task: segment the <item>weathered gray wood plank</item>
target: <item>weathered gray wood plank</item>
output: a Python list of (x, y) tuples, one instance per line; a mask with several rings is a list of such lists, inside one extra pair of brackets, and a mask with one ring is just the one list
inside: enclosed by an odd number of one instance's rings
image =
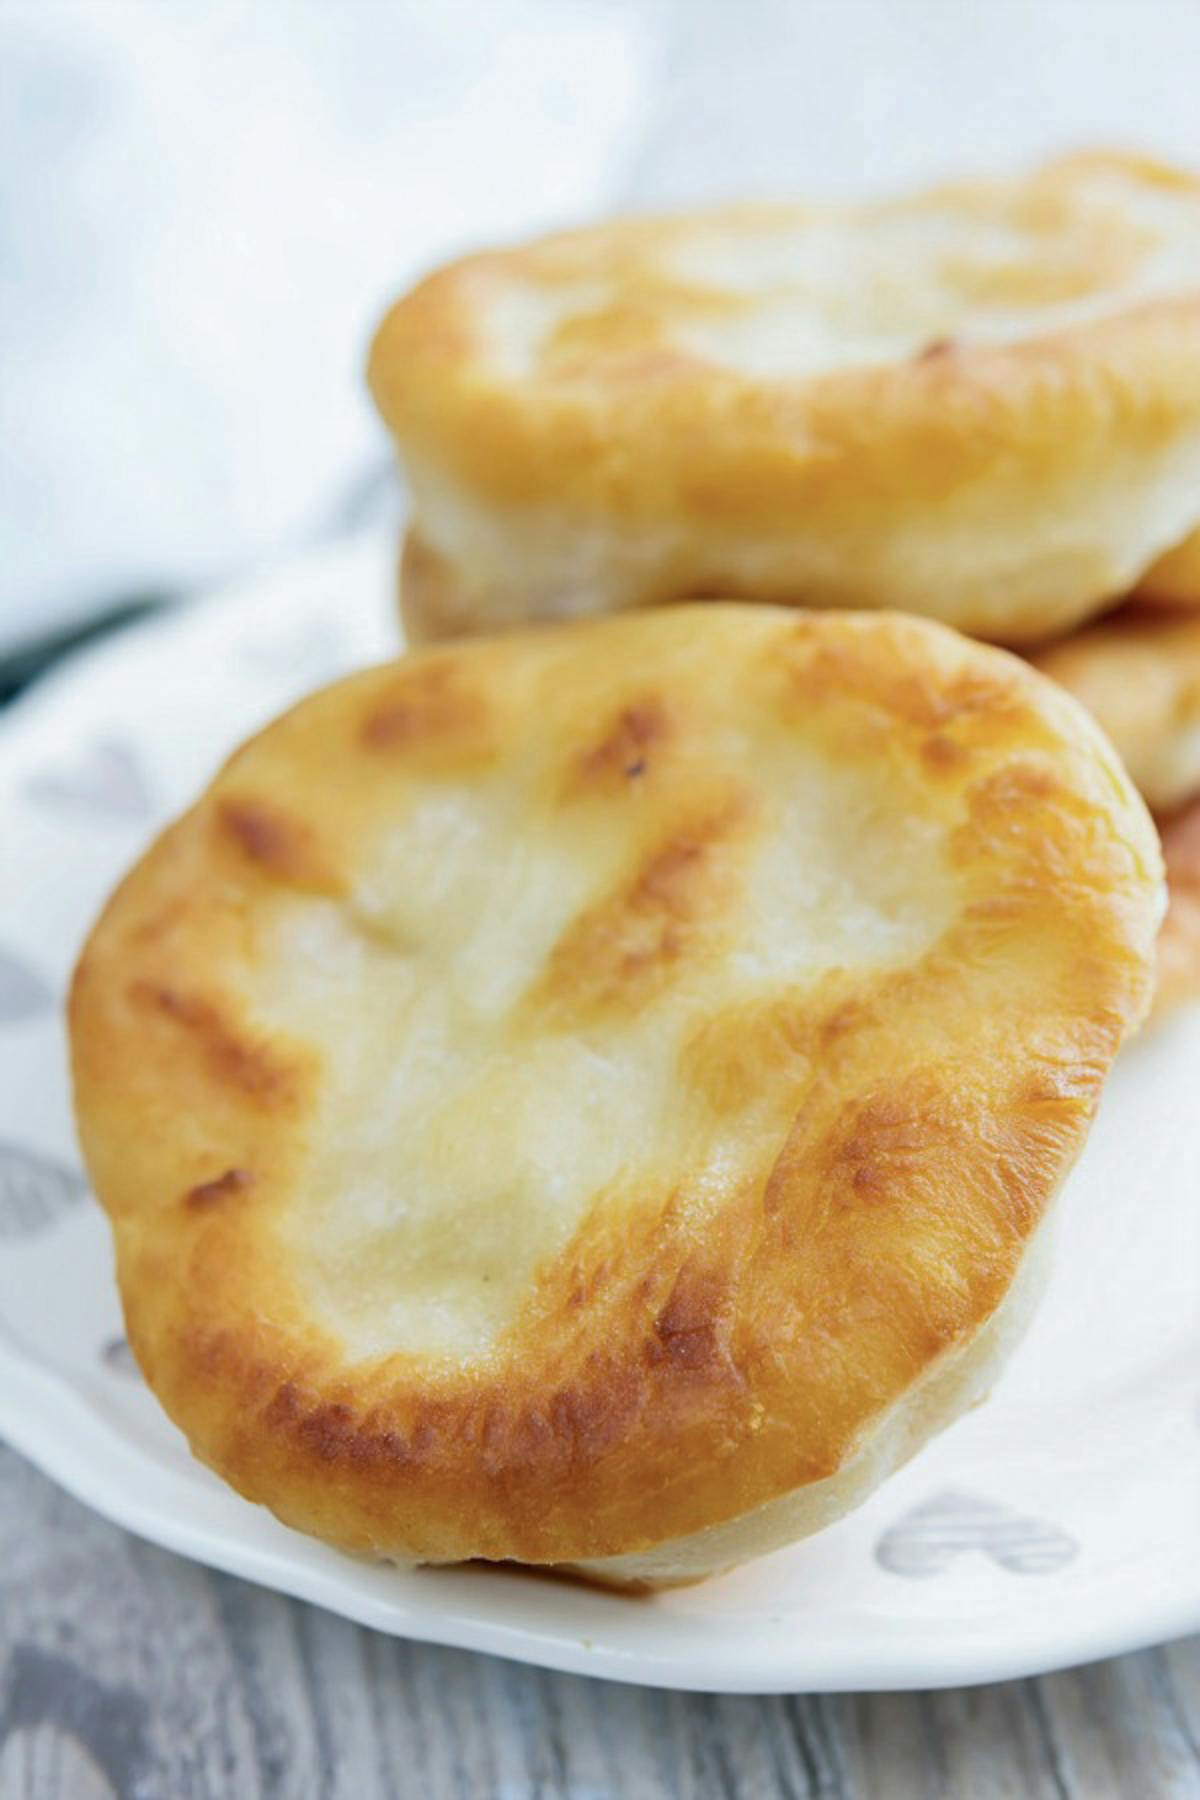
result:
[(699, 1800), (732, 1795), (749, 1800), (1133, 1800), (1200, 1800), (1200, 1639), (1044, 1679), (930, 1694), (754, 1698), (668, 1694), (592, 1682), (379, 1636), (309, 1607), (199, 1568), (129, 1537), (75, 1504), (9, 1451), (0, 1450), (0, 1800), (371, 1800), (413, 1795), (423, 1800), (602, 1800)]

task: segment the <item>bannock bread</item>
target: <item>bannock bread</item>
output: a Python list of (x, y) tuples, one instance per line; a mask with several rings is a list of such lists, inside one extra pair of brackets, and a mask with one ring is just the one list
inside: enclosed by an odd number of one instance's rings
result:
[(1182, 1004), (1200, 1001), (1200, 799), (1160, 822), (1168, 882), (1169, 904), (1159, 937), (1157, 976), (1153, 1012), (1160, 1017)]
[(1152, 565), (1142, 577), (1134, 591), (1136, 597), (1156, 607), (1189, 610), (1200, 609), (1200, 531), (1191, 534)]
[(1178, 546), (1200, 527), (1200, 181), (1142, 158), (1096, 153), (1059, 160), (1022, 179), (957, 183), (894, 202), (848, 208), (748, 205), (660, 219), (627, 220), (467, 258), (433, 274), (390, 310), (369, 356), (369, 383), (408, 474), (413, 507), (402, 608), (411, 642), (508, 626), (533, 616), (575, 616), (713, 594), (812, 606), (901, 607), (1014, 646), (1048, 642), (1130, 590), (1167, 551), (1149, 586), (1190, 585)]
[(632, 1583), (692, 1579), (828, 1524), (987, 1389), (1033, 1298), (1045, 1212), (1085, 1138), (1111, 1060), (1146, 1008), (1162, 888), (1158, 841), (1142, 803), (1098, 729), (1071, 698), (1019, 661), (923, 620), (707, 603), (443, 647), (353, 677), (312, 696), (249, 743), (126, 878), (78, 963), (69, 1009), (77, 1116), (87, 1166), (112, 1223), (129, 1338), (147, 1380), (202, 1459), (288, 1523), (357, 1553), (401, 1560), (515, 1559)]
[(1034, 657), (1035, 664), (1077, 697), (1094, 716), (1121, 755), (1135, 784), (1155, 812), (1169, 813), (1200, 793), (1200, 613), (1154, 613), (1138, 608), (1128, 608), (1086, 628)]

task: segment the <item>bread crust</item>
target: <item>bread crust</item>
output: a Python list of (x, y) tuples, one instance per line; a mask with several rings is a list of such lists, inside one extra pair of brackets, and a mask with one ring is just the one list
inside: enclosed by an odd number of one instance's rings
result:
[[(1200, 507), (1200, 183), (1142, 158), (1097, 154), (1060, 160), (1018, 182), (961, 184), (887, 205), (845, 210), (760, 206), (614, 224), (466, 259), (436, 272), (396, 305), (381, 324), (369, 358), (369, 384), (409, 475), (417, 537), (454, 578), (439, 624), (460, 631), (500, 629), (533, 616), (570, 616), (711, 594), (819, 606), (896, 606), (940, 618), (972, 634), (1021, 646), (1048, 640), (1111, 603), (1196, 526)], [(818, 339), (813, 368), (797, 367), (796, 336)], [(844, 277), (821, 275), (843, 258)]]
[[(1082, 709), (1016, 659), (915, 619), (708, 604), (451, 647), (359, 674), (309, 698), (243, 748), (119, 886), (81, 954), (69, 1002), (75, 1103), (85, 1161), (112, 1223), (130, 1342), (149, 1383), (203, 1461), (286, 1522), (359, 1554), (433, 1562), (478, 1557), (560, 1565), (619, 1558), (621, 1579), (696, 1575), (729, 1555), (654, 1552), (845, 1476), (835, 1515), (976, 1394), (987, 1336), (1089, 1125), (1111, 1059), (1145, 1009), (1162, 892), (1157, 837), (1122, 769)], [(600, 1185), (565, 1191), (563, 1170), (617, 1145)], [(454, 1084), (481, 1042), (490, 1049), (464, 1090)], [(941, 1388), (928, 1418), (916, 1397)]]
[(1153, 1013), (1159, 1019), (1183, 1005), (1200, 1001), (1200, 801), (1195, 800), (1159, 822), (1167, 873), (1169, 902), (1159, 939)]
[(471, 633), (471, 607), (451, 565), (425, 542), (417, 531), (410, 527), (403, 534), (397, 568), (397, 597), (405, 645), (411, 649), (419, 649)]
[(1136, 786), (1155, 813), (1172, 813), (1200, 791), (1200, 615), (1128, 607), (1098, 623), (1087, 627), (1032, 658), (1037, 667), (1065, 687), (1090, 711), (1120, 754)]
[(1151, 565), (1134, 589), (1134, 597), (1156, 608), (1194, 611), (1200, 609), (1200, 530), (1191, 534)]

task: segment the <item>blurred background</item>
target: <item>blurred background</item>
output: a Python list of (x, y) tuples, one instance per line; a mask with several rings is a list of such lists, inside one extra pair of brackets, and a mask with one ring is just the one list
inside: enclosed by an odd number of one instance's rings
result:
[(369, 333), (388, 300), (433, 262), (469, 246), (599, 214), (748, 192), (842, 195), (884, 191), (943, 174), (998, 169), (1081, 144), (1118, 142), (1200, 165), (1200, 2), (1193, 0), (347, 0), (0, 0), (0, 658), (144, 597), (170, 597), (399, 512), (403, 503), (360, 377)]

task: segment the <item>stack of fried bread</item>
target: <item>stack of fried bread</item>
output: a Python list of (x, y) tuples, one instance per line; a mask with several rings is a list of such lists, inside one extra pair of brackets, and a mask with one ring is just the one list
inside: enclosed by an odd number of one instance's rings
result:
[[(988, 1389), (1036, 1299), (1050, 1207), (1085, 1139), (1115, 1055), (1159, 995), (1186, 996), (1200, 953), (1200, 475), (1200, 185), (1144, 160), (1088, 155), (1006, 182), (975, 182), (853, 211), (766, 205), (610, 225), (468, 259), (436, 273), (392, 309), (373, 346), (369, 377), (412, 489), (400, 595), (410, 654), (312, 696), (240, 751), (116, 891), (82, 955), (71, 1000), (77, 1110), (85, 1156), (114, 1228), (130, 1341), (151, 1384), (204, 1460), (289, 1523), (356, 1552), (402, 1561), (519, 1560), (631, 1585), (695, 1579), (829, 1525)], [(1146, 804), (1163, 821), (1174, 900), (1165, 936), (1161, 846)]]
[(1130, 603), (1033, 656), (1034, 664), (1073, 693), (1101, 724), (1156, 818), (1161, 835), (1168, 879), (1169, 905), (1160, 934), (1154, 1009), (1159, 1015), (1184, 1002), (1200, 999), (1200, 590), (1195, 608)]
[[(1097, 712), (1161, 823), (1176, 900), (1164, 936), (1163, 1001), (1200, 993), (1200, 952), (1189, 899), (1197, 884), (1189, 806), (1200, 791), (1200, 181), (1141, 157), (1089, 153), (1060, 160), (1021, 180), (963, 183), (855, 210), (756, 206), (603, 227), (467, 260), (438, 272), (392, 309), (373, 346), (370, 383), (404, 461), (414, 505), (402, 560), (401, 608), (410, 642), (502, 628), (529, 617), (562, 617), (714, 594), (813, 607), (893, 607), (941, 619), (970, 634), (1027, 651)], [(1089, 631), (1129, 594), (1135, 606)]]

